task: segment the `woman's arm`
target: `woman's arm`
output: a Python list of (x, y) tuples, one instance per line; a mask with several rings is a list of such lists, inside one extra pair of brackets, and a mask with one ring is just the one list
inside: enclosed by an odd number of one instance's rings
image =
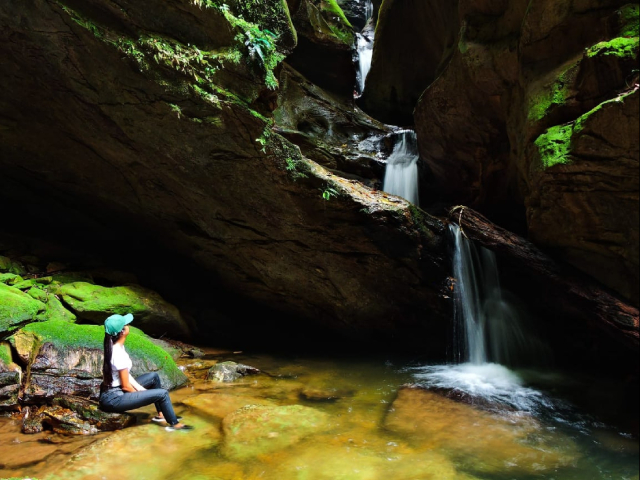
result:
[(121, 387), (124, 392), (130, 392), (143, 391), (146, 389), (138, 384), (129, 374), (129, 369), (123, 369), (118, 371), (121, 384)]

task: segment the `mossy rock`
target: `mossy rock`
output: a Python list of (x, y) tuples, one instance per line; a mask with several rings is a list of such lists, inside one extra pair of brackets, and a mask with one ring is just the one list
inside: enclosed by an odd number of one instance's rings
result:
[(78, 282), (60, 286), (56, 291), (62, 298), (63, 302), (80, 318), (95, 323), (102, 324), (106, 318), (113, 314), (133, 314), (135, 325), (150, 334), (161, 335), (167, 334), (171, 336), (184, 338), (189, 336), (190, 330), (177, 308), (162, 299), (160, 295), (150, 290), (134, 285), (115, 287), (104, 287), (84, 282)]
[(0, 274), (0, 283), (6, 284), (9, 285), (13, 285), (22, 281), (23, 281), (22, 277), (12, 273), (4, 273)]
[(325, 413), (315, 409), (298, 405), (284, 406), (280, 407), (251, 405), (240, 409), (225, 417), (223, 421), (224, 442), (223, 451), (226, 456), (235, 460), (244, 460), (288, 448), (309, 435), (327, 430), (330, 426), (329, 421), (329, 416)]
[[(63, 321), (47, 321), (28, 325), (12, 336), (10, 340), (22, 360), (27, 359), (30, 365), (30, 374), (25, 391), (25, 398), (29, 400), (50, 399), (57, 395), (75, 395), (97, 399), (102, 378), (104, 327), (92, 325), (79, 325)], [(134, 377), (149, 372), (156, 372), (160, 375), (164, 389), (173, 389), (186, 383), (187, 378), (176, 365), (170, 354), (152, 343), (150, 339), (139, 329), (132, 328), (125, 345), (133, 363), (132, 373)]]
[(0, 335), (10, 331), (23, 324), (36, 320), (39, 314), (45, 310), (45, 305), (41, 302), (37, 300), (17, 289), (0, 283)]
[(77, 317), (63, 306), (59, 299), (53, 294), (38, 288), (32, 288), (26, 293), (36, 300), (40, 301), (46, 305), (45, 311), (39, 315), (39, 319), (44, 321), (57, 320), (71, 322), (75, 322)]
[(7, 257), (0, 256), (0, 272), (11, 273), (18, 275), (22, 275), (28, 272), (20, 262), (14, 261)]

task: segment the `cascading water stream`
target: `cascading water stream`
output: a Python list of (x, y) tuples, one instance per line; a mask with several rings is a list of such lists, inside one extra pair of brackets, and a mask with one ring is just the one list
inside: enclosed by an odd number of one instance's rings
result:
[(357, 83), (357, 94), (361, 96), (364, 91), (367, 77), (371, 68), (373, 53), (375, 26), (371, 23), (374, 13), (374, 8), (372, 0), (365, 0), (366, 25), (362, 32), (357, 34), (357, 54), (358, 60)]
[(410, 130), (399, 132), (400, 138), (394, 148), (393, 152), (387, 161), (383, 190), (388, 193), (400, 196), (404, 198), (415, 205), (419, 205), (418, 170), (418, 164), (419, 156), (417, 138), (416, 132)]
[(373, 38), (363, 33), (357, 33), (357, 40), (358, 68), (357, 76), (358, 86), (357, 94), (362, 95), (364, 91), (367, 77), (371, 68), (373, 52)]

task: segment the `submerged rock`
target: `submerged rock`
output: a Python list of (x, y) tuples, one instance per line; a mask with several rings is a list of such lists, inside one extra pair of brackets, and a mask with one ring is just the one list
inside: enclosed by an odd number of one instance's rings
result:
[(310, 435), (330, 428), (329, 417), (326, 413), (307, 407), (296, 405), (279, 407), (267, 406), (248, 406), (234, 412), (224, 418), (222, 426), (224, 435), (223, 452), (228, 458), (236, 460), (245, 460), (288, 448)]
[(217, 418), (221, 420), (231, 413), (250, 405), (276, 406), (273, 402), (250, 394), (241, 395), (234, 390), (233, 394), (221, 393), (206, 393), (187, 398), (182, 402), (197, 411), (200, 415)]
[(227, 362), (222, 362), (215, 365), (207, 372), (207, 380), (215, 380), (219, 382), (234, 382), (247, 375), (253, 375), (261, 373), (259, 369), (249, 366), (229, 361)]
[(384, 427), (388, 430), (415, 438), (429, 441), (458, 460), (468, 469), (484, 473), (509, 471), (515, 474), (536, 474), (543, 470), (555, 471), (555, 469), (572, 465), (577, 461), (576, 448), (567, 437), (562, 445), (546, 443), (544, 429), (533, 419), (525, 415), (510, 414), (506, 411), (501, 415), (492, 414), (455, 401), (433, 392), (417, 388), (405, 387), (399, 390), (397, 398), (390, 407), (384, 422)]

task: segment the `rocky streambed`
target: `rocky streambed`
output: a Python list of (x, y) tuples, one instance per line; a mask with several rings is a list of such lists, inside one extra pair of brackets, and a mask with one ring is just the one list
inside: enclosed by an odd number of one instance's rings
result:
[[(545, 417), (511, 408), (493, 409), (462, 403), (437, 392), (415, 387), (414, 367), (420, 362), (394, 358), (384, 360), (350, 357), (273, 356), (208, 350), (203, 358), (177, 360), (189, 379), (189, 384), (171, 393), (179, 414), (197, 427), (192, 433), (168, 432), (151, 421), (153, 406), (135, 412), (137, 424), (114, 433), (72, 437), (47, 431), (34, 435), (20, 434), (20, 416), (0, 418), (1, 476), (30, 476), (48, 480), (105, 478), (138, 479), (275, 479), (284, 480), (315, 479), (373, 480), (391, 478), (399, 480), (494, 479), (503, 478), (536, 479), (637, 479), (638, 442), (575, 409), (553, 410)], [(221, 382), (209, 373), (211, 368), (230, 360), (255, 367), (261, 372)], [(545, 384), (570, 397), (569, 379), (558, 374), (555, 385)], [(573, 378), (573, 392), (586, 391)]]

